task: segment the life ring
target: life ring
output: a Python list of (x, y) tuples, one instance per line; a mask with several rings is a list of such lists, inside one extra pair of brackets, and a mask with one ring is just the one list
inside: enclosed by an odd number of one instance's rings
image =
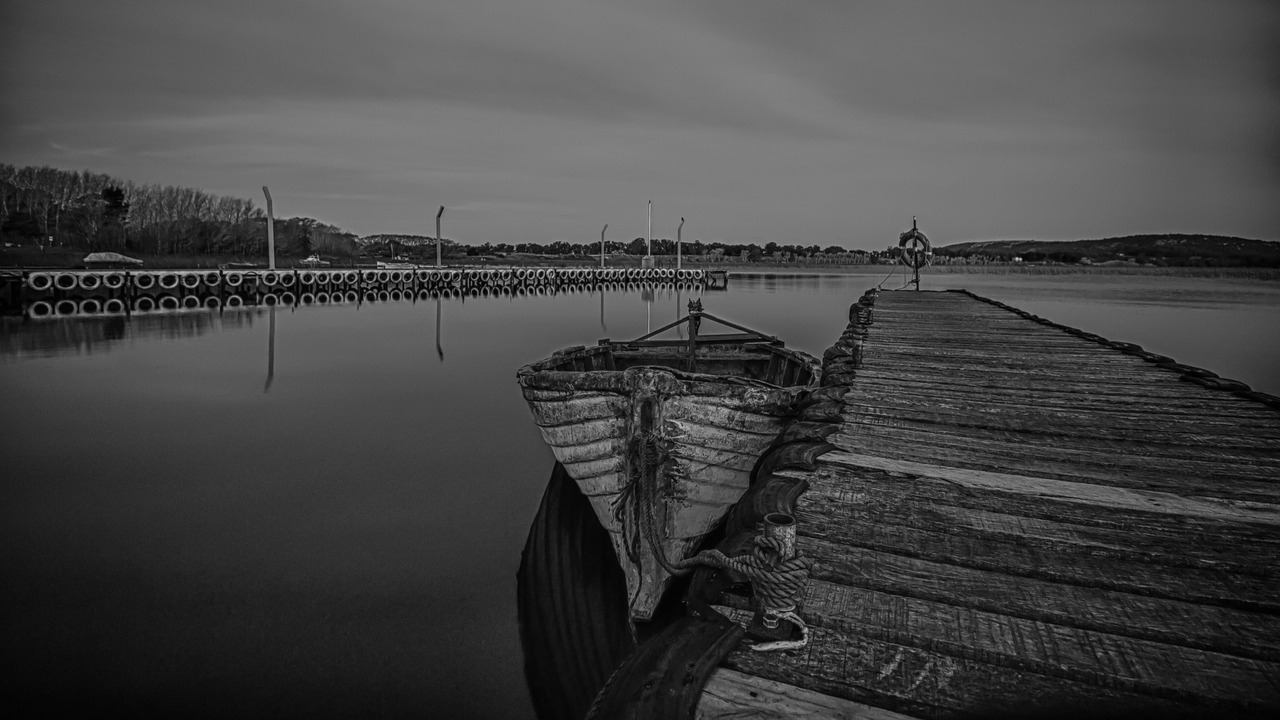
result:
[(914, 226), (912, 229), (901, 234), (899, 245), (901, 263), (917, 270), (931, 263), (932, 256), (931, 245), (926, 236)]

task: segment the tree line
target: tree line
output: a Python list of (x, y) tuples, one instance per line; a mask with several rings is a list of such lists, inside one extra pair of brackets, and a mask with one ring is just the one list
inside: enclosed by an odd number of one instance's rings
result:
[[(251, 200), (217, 195), (189, 187), (156, 184), (144, 185), (89, 171), (69, 171), (46, 167), (18, 167), (0, 163), (0, 235), (22, 242), (99, 251), (161, 255), (196, 255), (261, 256), (267, 253), (266, 213)], [(356, 235), (309, 218), (276, 219), (275, 224), (276, 250), (282, 255), (304, 255), (317, 251), (338, 256), (357, 253)]]

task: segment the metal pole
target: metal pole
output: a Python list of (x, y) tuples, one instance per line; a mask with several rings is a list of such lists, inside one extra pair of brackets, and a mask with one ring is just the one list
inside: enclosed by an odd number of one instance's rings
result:
[(442, 267), (441, 252), (441, 232), (440, 228), (441, 222), (441, 217), (444, 211), (444, 206), (440, 206), (436, 218), (436, 267), (438, 268)]
[(601, 236), (601, 243), (600, 266), (603, 269), (605, 266), (605, 231), (607, 230), (608, 224), (605, 224), (602, 229)]
[(677, 240), (677, 270), (681, 269), (681, 259), (682, 255), (681, 250), (682, 228), (685, 222), (685, 218), (682, 217), (678, 227)]
[(267, 228), (269, 251), (269, 270), (275, 270), (276, 266), (275, 261), (274, 238), (274, 227), (273, 204), (271, 195), (267, 186), (263, 186), (263, 191), (266, 198), (268, 219)]
[(651, 257), (652, 226), (652, 203), (651, 199), (648, 203), (648, 229), (647, 236), (646, 255)]

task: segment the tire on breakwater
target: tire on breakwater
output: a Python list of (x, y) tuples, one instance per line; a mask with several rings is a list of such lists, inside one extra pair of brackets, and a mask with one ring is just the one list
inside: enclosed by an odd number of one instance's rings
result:
[(53, 306), (48, 302), (41, 300), (32, 303), (28, 308), (27, 312), (30, 317), (41, 318), (52, 316), (54, 312)]
[(26, 280), (27, 286), (33, 290), (42, 292), (51, 289), (54, 284), (54, 276), (46, 272), (34, 272), (29, 274)]

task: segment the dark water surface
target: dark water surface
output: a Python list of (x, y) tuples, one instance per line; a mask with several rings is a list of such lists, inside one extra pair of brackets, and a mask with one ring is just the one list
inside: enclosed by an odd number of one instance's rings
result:
[[(513, 377), (517, 367), (567, 345), (634, 337), (680, 316), (689, 294), (659, 289), (649, 302), (639, 292), (318, 307), (276, 311), (273, 357), (268, 310), (88, 321), (7, 322), (0, 343), (0, 431), (3, 646), (8, 697), (152, 714), (224, 716), (323, 716), (532, 717), (523, 677), (516, 622), (514, 579), (521, 547), (553, 462), (530, 419)], [(1146, 348), (1280, 395), (1280, 284), (1255, 281), (1101, 276), (938, 275), (925, 278), (925, 288), (963, 287), (1070, 325)], [(845, 327), (847, 305), (884, 276), (736, 277), (729, 291), (703, 295), (707, 310), (783, 338), (818, 356)]]

